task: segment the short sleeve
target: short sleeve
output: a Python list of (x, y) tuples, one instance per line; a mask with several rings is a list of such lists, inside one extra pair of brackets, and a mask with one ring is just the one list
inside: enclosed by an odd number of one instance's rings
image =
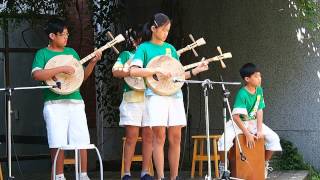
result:
[(259, 105), (258, 109), (260, 110), (265, 108), (265, 103), (264, 99), (263, 90), (260, 86), (259, 88), (260, 90), (258, 91), (260, 91), (259, 95), (261, 96)]
[(144, 61), (146, 61), (146, 55), (144, 46), (142, 46), (140, 45), (137, 49), (133, 58), (133, 60), (131, 64), (131, 66), (137, 66), (143, 68)]
[(113, 68), (119, 68), (123, 67), (126, 62), (127, 62), (130, 57), (130, 55), (128, 51), (122, 51), (124, 52), (120, 53), (119, 58), (118, 56), (117, 60), (114, 65)]
[(232, 114), (237, 114), (248, 115), (248, 113), (246, 107), (246, 99), (244, 93), (243, 95), (243, 91), (240, 90), (237, 95), (235, 99), (234, 105), (233, 109)]
[(31, 73), (35, 72), (33, 71), (44, 69), (46, 63), (45, 60), (45, 56), (43, 51), (42, 50), (38, 50), (35, 55), (32, 65), (32, 71)]

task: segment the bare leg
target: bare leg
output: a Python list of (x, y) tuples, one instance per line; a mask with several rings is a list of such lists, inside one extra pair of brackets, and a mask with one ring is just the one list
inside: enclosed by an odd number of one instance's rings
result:
[(180, 158), (180, 151), (181, 133), (181, 126), (173, 126), (168, 128), (168, 132), (169, 148), (168, 155), (170, 171), (170, 179), (174, 180), (178, 175), (179, 162)]
[(224, 151), (220, 151), (218, 152), (220, 157), (220, 161), (224, 163), (225, 160)]
[(166, 130), (165, 127), (153, 127), (153, 157), (155, 166), (157, 173), (157, 177), (160, 178), (164, 177), (164, 145), (166, 136), (165, 131)]
[(81, 165), (81, 172), (87, 172), (87, 150), (85, 149), (81, 149), (80, 151)]
[(150, 167), (150, 163), (152, 159), (152, 154), (153, 146), (152, 148), (153, 134), (152, 129), (149, 127), (143, 127), (142, 130), (142, 154), (143, 158), (142, 167), (142, 171), (148, 171), (149, 167)]
[(124, 170), (126, 173), (130, 172), (131, 167), (132, 159), (134, 155), (136, 144), (139, 134), (139, 127), (135, 126), (126, 126), (126, 140), (124, 150)]
[(273, 154), (273, 151), (265, 150), (265, 161), (269, 161), (271, 158)]
[[(61, 149), (57, 158), (56, 165), (56, 172), (57, 176), (59, 174), (63, 174), (64, 172), (63, 173), (64, 165), (64, 151), (62, 150)], [(53, 164), (54, 160), (57, 150), (57, 148), (54, 148), (50, 149), (50, 150), (52, 165), (53, 166)], [(51, 180), (53, 176), (53, 168), (52, 166), (52, 171)]]

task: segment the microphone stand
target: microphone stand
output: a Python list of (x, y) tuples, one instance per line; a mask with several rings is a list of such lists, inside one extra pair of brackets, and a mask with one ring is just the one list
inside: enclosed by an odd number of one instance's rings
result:
[(211, 150), (210, 142), (209, 121), (209, 113), (208, 94), (208, 89), (213, 89), (213, 85), (215, 84), (228, 85), (239, 85), (242, 83), (236, 82), (218, 82), (212, 81), (209, 79), (205, 79), (204, 81), (192, 80), (185, 80), (175, 79), (172, 81), (177, 82), (183, 82), (187, 84), (201, 84), (202, 87), (204, 92), (205, 106), (205, 111), (206, 129), (206, 137), (207, 145), (208, 163), (208, 175), (205, 176), (205, 180), (212, 180), (211, 171), (211, 158), (210, 154)]
[[(226, 132), (227, 114), (227, 107), (230, 116), (230, 120), (232, 123), (233, 128), (235, 133), (236, 134), (235, 130), (235, 127), (231, 111), (229, 100), (228, 98), (230, 94), (230, 92), (226, 89), (224, 84), (222, 83), (221, 86), (222, 86), (223, 100), (223, 112), (224, 130), (224, 169), (220, 178), (221, 179), (226, 180), (235, 179), (240, 180), (239, 178), (231, 177), (230, 176), (231, 173), (230, 172), (228, 169), (227, 153), (226, 148)], [(236, 139), (237, 143), (239, 147), (240, 155), (240, 159), (243, 161), (247, 160), (246, 159), (246, 157), (243, 152), (240, 144), (238, 136), (236, 135)], [(223, 82), (222, 76), (220, 74), (220, 78), (221, 82)]]
[(57, 88), (61, 88), (61, 83), (59, 82), (58, 81), (56, 85), (44, 86), (25, 87), (17, 87), (13, 88), (9, 87), (4, 88), (0, 88), (0, 91), (4, 91), (6, 96), (7, 96), (7, 153), (8, 171), (8, 180), (14, 179), (16, 177), (12, 176), (12, 159), (11, 161), (12, 145), (11, 141), (12, 139), (12, 129), (11, 122), (12, 118), (11, 117), (12, 111), (11, 104), (12, 98), (12, 94), (14, 90), (23, 90), (38, 89)]

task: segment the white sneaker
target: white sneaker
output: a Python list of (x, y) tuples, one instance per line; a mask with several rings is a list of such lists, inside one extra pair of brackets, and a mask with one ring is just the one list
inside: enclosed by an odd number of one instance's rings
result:
[(61, 177), (56, 177), (56, 180), (66, 180), (66, 179), (63, 175), (62, 177), (60, 176)]
[(222, 178), (224, 170), (225, 166), (224, 168), (225, 164), (224, 162), (220, 161), (218, 166), (219, 176), (221, 178)]
[(265, 161), (265, 179), (269, 177), (268, 176), (269, 171), (272, 172), (273, 170), (273, 168), (269, 166), (269, 161)]
[(80, 180), (89, 180), (91, 179), (87, 176), (89, 175), (80, 175)]

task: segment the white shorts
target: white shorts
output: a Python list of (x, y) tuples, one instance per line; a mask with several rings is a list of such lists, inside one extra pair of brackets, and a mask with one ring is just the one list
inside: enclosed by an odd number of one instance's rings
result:
[[(266, 150), (275, 151), (282, 151), (282, 149), (280, 143), (280, 139), (279, 137), (274, 131), (264, 124), (262, 124), (262, 133), (264, 134), (265, 142), (265, 148)], [(226, 125), (226, 148), (228, 152), (233, 145), (233, 140), (235, 139), (236, 135), (243, 134), (242, 130), (234, 123), (235, 131), (234, 131), (231, 120), (229, 120)], [(257, 132), (257, 121), (255, 120), (251, 120), (249, 121), (245, 121), (243, 122), (245, 126), (252, 134), (256, 134)], [(224, 135), (223, 133), (220, 139), (219, 138), (218, 146), (218, 150), (220, 151), (224, 151)]]
[(85, 111), (85, 107), (84, 103), (71, 103), (73, 102), (54, 103), (46, 102), (44, 106), (43, 113), (46, 124), (48, 140), (49, 148), (58, 148), (62, 146), (69, 145), (78, 146), (90, 144), (90, 139)]
[(120, 112), (120, 119), (119, 126), (124, 126), (128, 125), (141, 127), (142, 126), (143, 116), (144, 116), (145, 104), (144, 102), (128, 102), (123, 99), (119, 108)]
[(153, 95), (151, 96), (147, 96), (145, 101), (146, 105), (146, 116), (144, 120), (143, 121), (143, 126), (147, 126), (151, 127), (156, 126), (167, 126), (165, 127), (174, 126), (185, 126), (186, 124), (186, 119), (183, 98), (179, 98), (168, 96), (163, 96)]

